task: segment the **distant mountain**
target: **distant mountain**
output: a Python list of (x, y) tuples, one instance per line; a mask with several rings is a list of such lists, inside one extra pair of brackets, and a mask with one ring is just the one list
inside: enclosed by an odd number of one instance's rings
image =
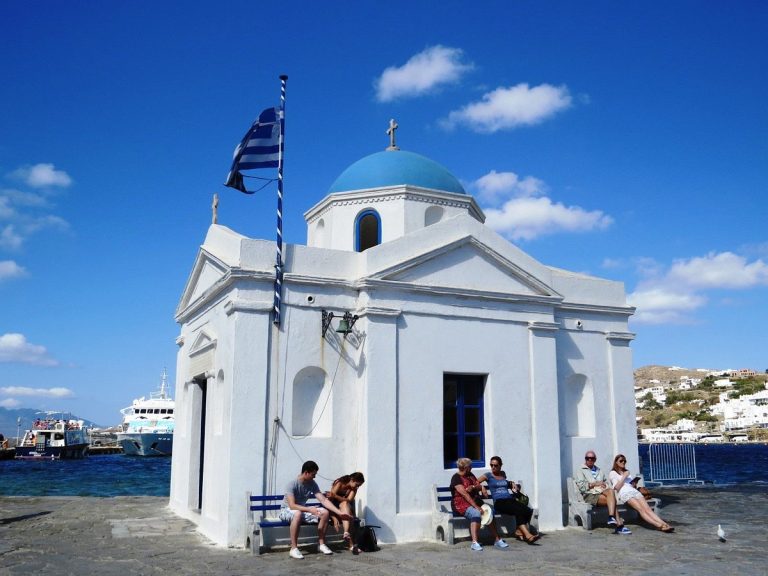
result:
[[(17, 420), (21, 418), (20, 430), (20, 434), (23, 435), (25, 430), (29, 429), (33, 422), (37, 419), (45, 418), (45, 412), (33, 409), (7, 409), (0, 406), (0, 431), (6, 438), (15, 438), (17, 434)], [(65, 413), (66, 417), (77, 420), (83, 420), (87, 426), (98, 426), (94, 422), (77, 416), (73, 414)]]

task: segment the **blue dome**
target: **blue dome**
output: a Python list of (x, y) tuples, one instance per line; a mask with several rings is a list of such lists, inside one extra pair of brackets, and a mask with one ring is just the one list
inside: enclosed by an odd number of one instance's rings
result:
[(329, 189), (329, 193), (403, 185), (409, 185), (448, 192), (466, 194), (465, 190), (457, 179), (441, 165), (421, 155), (401, 150), (386, 150), (365, 157), (352, 164), (339, 176)]

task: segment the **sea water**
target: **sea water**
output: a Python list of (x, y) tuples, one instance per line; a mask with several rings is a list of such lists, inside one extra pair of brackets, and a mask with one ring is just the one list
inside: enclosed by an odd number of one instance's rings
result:
[[(722, 485), (745, 484), (768, 484), (768, 444), (758, 443), (716, 443), (710, 444), (698, 443), (694, 445), (697, 480), (709, 484)], [(643, 473), (646, 478), (651, 477), (648, 465), (648, 445), (640, 444), (639, 449), (639, 454), (643, 464)], [(602, 467), (607, 470), (611, 468), (612, 458), (603, 460)]]
[(169, 496), (170, 490), (171, 457), (135, 457), (118, 454), (114, 455), (97, 455), (75, 460), (0, 460), (0, 496), (96, 496), (101, 497), (124, 496)]
[[(169, 496), (171, 458), (161, 457), (134, 457), (122, 455), (98, 455), (79, 460), (35, 461), (13, 460), (0, 461), (0, 496)], [(698, 480), (717, 485), (742, 484), (768, 484), (768, 444), (728, 443), (724, 444), (695, 444), (695, 454)], [(646, 477), (651, 477), (647, 468), (648, 458), (648, 445), (640, 445), (639, 452), (645, 466), (643, 472)], [(609, 470), (613, 457), (604, 455), (600, 463), (605, 470)], [(514, 454), (504, 458), (510, 460), (510, 468), (514, 468)]]

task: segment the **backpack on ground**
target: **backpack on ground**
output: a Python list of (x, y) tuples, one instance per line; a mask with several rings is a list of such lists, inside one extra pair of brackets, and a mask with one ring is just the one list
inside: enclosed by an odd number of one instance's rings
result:
[(378, 550), (377, 537), (374, 528), (378, 528), (379, 526), (366, 525), (362, 528), (358, 544), (359, 549), (364, 552), (373, 552)]

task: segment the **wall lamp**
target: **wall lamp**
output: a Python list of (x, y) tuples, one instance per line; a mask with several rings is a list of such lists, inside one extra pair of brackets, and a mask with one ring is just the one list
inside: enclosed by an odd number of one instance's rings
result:
[[(345, 335), (350, 334), (355, 323), (358, 319), (358, 315), (352, 315), (348, 310), (340, 318), (336, 332)], [(335, 317), (333, 312), (327, 312), (326, 310), (322, 310), (322, 337), (324, 338), (331, 324), (332, 319)]]

